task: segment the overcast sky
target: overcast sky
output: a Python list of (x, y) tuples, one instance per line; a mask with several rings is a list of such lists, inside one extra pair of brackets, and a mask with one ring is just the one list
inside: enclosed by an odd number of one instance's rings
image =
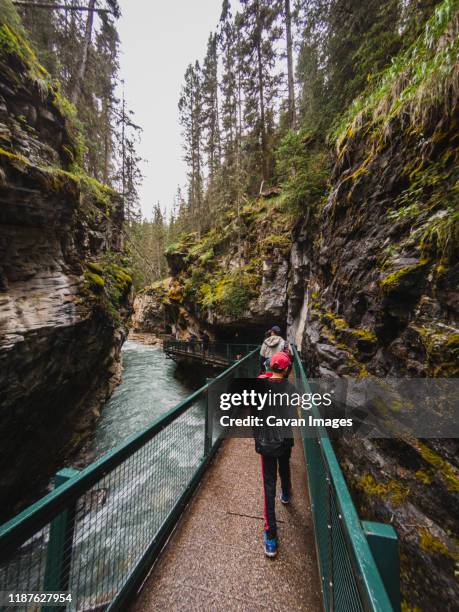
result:
[(177, 106), (184, 73), (188, 64), (196, 59), (202, 60), (206, 50), (208, 34), (218, 23), (221, 7), (221, 0), (120, 0), (122, 16), (118, 23), (118, 29), (121, 41), (121, 76), (125, 81), (126, 98), (130, 107), (135, 113), (134, 121), (144, 129), (138, 153), (149, 162), (143, 165), (144, 180), (141, 192), (141, 202), (143, 215), (150, 217), (153, 203), (158, 201), (169, 209), (178, 184), (184, 185), (186, 177), (186, 169), (182, 160), (181, 137)]

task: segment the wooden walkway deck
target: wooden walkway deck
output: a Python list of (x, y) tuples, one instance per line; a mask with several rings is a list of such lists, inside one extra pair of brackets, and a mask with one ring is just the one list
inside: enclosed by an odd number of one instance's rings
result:
[(297, 440), (292, 457), (292, 482), (294, 494), (290, 505), (285, 507), (277, 500), (276, 507), (278, 522), (279, 551), (275, 560), (265, 557), (262, 545), (263, 523), (263, 504), (259, 455), (255, 454), (253, 441), (248, 439), (231, 439), (224, 442), (172, 536), (152, 570), (135, 602), (131, 606), (131, 612), (192, 610), (203, 611), (294, 611), (320, 612), (322, 608), (311, 515), (308, 498), (305, 467), (301, 443)]

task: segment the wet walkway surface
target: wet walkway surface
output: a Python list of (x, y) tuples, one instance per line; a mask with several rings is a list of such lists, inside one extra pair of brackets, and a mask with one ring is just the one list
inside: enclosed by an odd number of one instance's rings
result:
[(190, 610), (216, 611), (297, 610), (320, 612), (322, 608), (311, 515), (308, 496), (303, 453), (300, 441), (296, 441), (291, 460), (293, 494), (290, 506), (284, 506), (276, 499), (276, 512), (278, 523), (279, 550), (276, 559), (269, 559), (264, 555), (262, 543), (263, 527), (263, 497), (261, 483), (260, 458), (255, 452), (253, 441), (246, 439), (232, 439), (224, 442), (183, 516), (136, 599), (130, 608), (131, 612)]

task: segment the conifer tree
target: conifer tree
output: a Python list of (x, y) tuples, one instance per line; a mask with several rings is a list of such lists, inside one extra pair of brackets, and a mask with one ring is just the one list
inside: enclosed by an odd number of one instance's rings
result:
[(190, 64), (185, 73), (185, 81), (181, 93), (179, 104), (180, 123), (183, 129), (184, 147), (184, 159), (188, 166), (188, 205), (192, 221), (199, 234), (203, 228), (202, 214), (203, 210), (203, 173), (202, 154), (203, 132), (202, 89), (202, 74), (199, 62), (197, 60), (194, 65)]
[(287, 75), (288, 91), (288, 128), (294, 128), (296, 119), (295, 94), (294, 81), (293, 58), (292, 20), (292, 15), (290, 3), (290, 0), (284, 0), (284, 16), (286, 40)]
[(115, 112), (115, 122), (118, 128), (116, 133), (117, 143), (117, 154), (120, 161), (118, 171), (114, 178), (115, 183), (123, 198), (124, 206), (124, 215), (129, 227), (140, 220), (139, 187), (143, 178), (140, 168), (141, 159), (136, 152), (136, 146), (141, 130), (140, 126), (134, 123), (132, 119), (133, 112), (129, 110), (126, 103), (123, 89), (121, 108)]
[(240, 0), (243, 8), (239, 22), (243, 37), (244, 64), (246, 68), (244, 77), (245, 113), (246, 124), (251, 133), (253, 153), (252, 173), (258, 172), (263, 183), (269, 179), (272, 173), (272, 157), (269, 147), (269, 124), (274, 108), (274, 100), (277, 93), (280, 77), (276, 72), (277, 50), (277, 43), (282, 31), (279, 25), (279, 19), (282, 9), (282, 4), (277, 0), (273, 1), (263, 0)]
[(154, 205), (153, 212), (153, 217), (151, 225), (152, 232), (152, 261), (155, 267), (154, 270), (154, 274), (155, 280), (161, 279), (165, 272), (165, 260), (164, 256), (165, 246), (165, 220), (159, 201)]
[(202, 78), (202, 96), (203, 106), (202, 115), (205, 143), (204, 148), (207, 158), (208, 182), (208, 189), (213, 192), (213, 186), (220, 166), (221, 156), (220, 129), (218, 89), (218, 66), (217, 35), (212, 32), (209, 36), (206, 55), (204, 60)]
[(224, 0), (219, 25), (219, 44), (221, 53), (222, 69), (222, 76), (220, 86), (222, 103), (221, 108), (222, 151), (224, 160), (224, 164), (222, 168), (220, 187), (222, 191), (222, 199), (225, 206), (231, 203), (236, 197), (237, 163), (240, 147), (241, 127), (239, 123), (240, 114), (240, 90), (239, 83), (241, 82), (239, 54), (238, 55), (236, 27), (233, 19), (229, 0)]

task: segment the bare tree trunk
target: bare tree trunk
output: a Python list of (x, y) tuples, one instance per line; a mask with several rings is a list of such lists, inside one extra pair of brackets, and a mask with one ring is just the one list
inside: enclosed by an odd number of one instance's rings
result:
[(294, 128), (296, 122), (295, 101), (293, 65), (293, 56), (292, 49), (293, 45), (292, 41), (291, 24), (291, 19), (290, 0), (284, 0), (285, 14), (286, 39), (287, 47), (287, 61), (288, 83), (288, 103), (289, 125), (290, 128)]
[(89, 48), (91, 41), (94, 17), (94, 12), (96, 0), (89, 0), (88, 8), (89, 10), (86, 22), (85, 33), (76, 77), (70, 97), (72, 103), (76, 105), (80, 96), (82, 83), (86, 72), (87, 61)]
[(267, 149), (266, 126), (265, 110), (264, 91), (264, 85), (262, 59), (262, 26), (259, 1), (257, 2), (256, 9), (256, 41), (257, 61), (258, 83), (258, 90), (260, 110), (261, 136), (262, 164), (262, 179), (267, 180)]
[(126, 134), (125, 136), (126, 128), (126, 110), (124, 87), (124, 81), (122, 81), (123, 90), (122, 97), (121, 133), (121, 165), (122, 191), (123, 209), (124, 217), (130, 225), (131, 218), (130, 220), (131, 214), (129, 202), (126, 201)]
[(104, 96), (104, 123), (105, 121), (104, 130), (104, 160), (103, 181), (106, 185), (108, 183), (109, 175), (110, 155), (111, 151), (110, 130), (110, 119), (109, 100)]

